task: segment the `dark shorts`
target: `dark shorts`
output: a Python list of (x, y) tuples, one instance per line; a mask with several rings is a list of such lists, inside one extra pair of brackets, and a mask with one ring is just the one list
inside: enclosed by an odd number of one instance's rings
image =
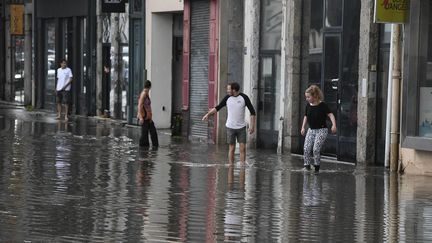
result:
[(246, 127), (242, 127), (244, 128), (236, 129), (227, 128), (227, 140), (228, 144), (235, 144), (237, 138), (238, 143), (246, 143)]
[(56, 98), (57, 104), (69, 104), (70, 92), (71, 91), (57, 91), (56, 94)]

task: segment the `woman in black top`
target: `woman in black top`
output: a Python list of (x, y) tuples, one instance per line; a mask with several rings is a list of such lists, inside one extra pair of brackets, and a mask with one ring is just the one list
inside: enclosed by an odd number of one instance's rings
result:
[(335, 118), (326, 103), (322, 101), (323, 97), (322, 92), (317, 85), (311, 85), (305, 92), (305, 96), (307, 101), (306, 110), (302, 125), (301, 133), (304, 137), (305, 133), (305, 128), (307, 123), (309, 126), (306, 136), (304, 146), (304, 166), (305, 170), (310, 170), (312, 160), (311, 155), (313, 152), (314, 162), (314, 167), (316, 172), (318, 172), (320, 168), (320, 154), (321, 148), (326, 138), (328, 133), (328, 129), (326, 125), (326, 118), (329, 117), (332, 123), (331, 132), (336, 133), (337, 131)]

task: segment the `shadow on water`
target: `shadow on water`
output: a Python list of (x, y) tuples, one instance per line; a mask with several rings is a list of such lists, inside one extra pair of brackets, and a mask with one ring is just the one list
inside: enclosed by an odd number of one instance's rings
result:
[(432, 241), (432, 191), (429, 177), (392, 176), (381, 168), (364, 168), (332, 163), (323, 163), (321, 173), (303, 172), (301, 158), (255, 150), (248, 150), (248, 166), (226, 164), (227, 148), (223, 146), (187, 143), (180, 139), (174, 139), (160, 130), (160, 148), (141, 148), (137, 146), (139, 129), (114, 126), (86, 119), (78, 119), (73, 122), (56, 121), (49, 117), (36, 118), (0, 113), (0, 241), (70, 241), (115, 242), (119, 241), (166, 242), (307, 242), (317, 241), (332, 242)]

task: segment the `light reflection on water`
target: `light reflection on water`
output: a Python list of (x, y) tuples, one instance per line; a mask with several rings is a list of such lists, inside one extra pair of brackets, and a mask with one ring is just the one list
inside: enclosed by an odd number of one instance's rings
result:
[(192, 144), (160, 134), (160, 149), (139, 149), (136, 145), (140, 130), (133, 128), (114, 127), (88, 120), (79, 120), (73, 123), (22, 120), (0, 115), (0, 241), (78, 241), (109, 242), (113, 241), (172, 242), (308, 242), (318, 241), (363, 242), (432, 241), (432, 196), (429, 178), (408, 176), (397, 177), (386, 173), (382, 168), (365, 168), (323, 162), (322, 171), (318, 174), (301, 172), (301, 159), (285, 155), (280, 156), (270, 151), (248, 150), (248, 160), (253, 166), (226, 165), (226, 146)]

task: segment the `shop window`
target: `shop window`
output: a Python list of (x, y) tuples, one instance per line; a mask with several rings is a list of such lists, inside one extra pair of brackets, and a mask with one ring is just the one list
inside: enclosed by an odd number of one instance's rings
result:
[(402, 89), (403, 93), (402, 100), (402, 134), (401, 138), (403, 147), (427, 151), (432, 151), (432, 55), (432, 3), (430, 0), (410, 1), (410, 12), (409, 23), (404, 26), (404, 42), (403, 85)]
[(419, 103), (420, 101), (419, 110), (419, 127), (418, 132), (420, 137), (427, 137), (432, 138), (432, 72), (432, 4), (429, 3), (429, 10), (425, 19), (428, 21), (424, 24), (424, 28), (427, 28), (427, 32), (420, 33), (420, 37), (425, 49), (424, 48), (425, 57), (420, 56), (419, 66), (425, 68), (419, 68), (419, 90), (420, 94)]

